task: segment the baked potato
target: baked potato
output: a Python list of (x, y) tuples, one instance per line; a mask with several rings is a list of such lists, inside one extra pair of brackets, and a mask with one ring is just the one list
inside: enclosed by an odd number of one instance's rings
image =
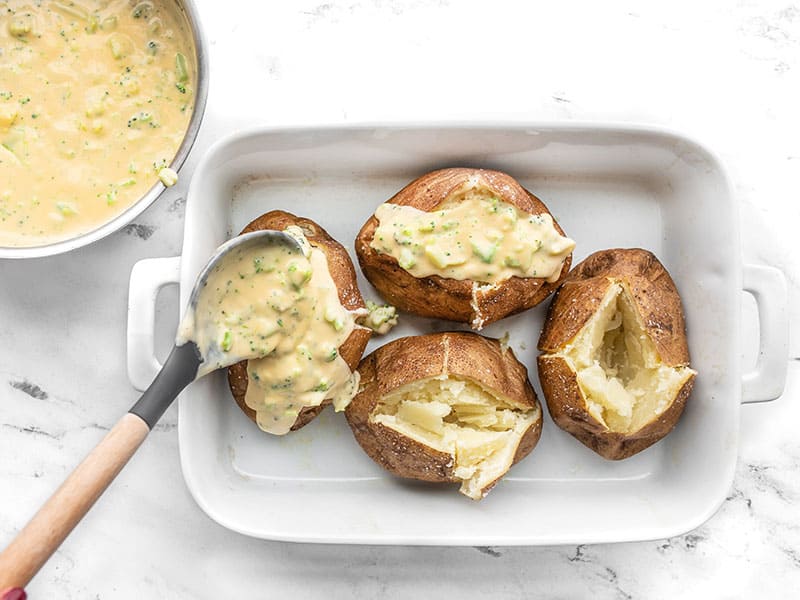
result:
[(539, 440), (542, 424), (542, 411), (524, 366), (515, 358), (512, 350), (503, 347), (498, 341), (467, 332), (449, 332), (402, 338), (384, 345), (363, 359), (359, 365), (360, 389), (344, 413), (358, 443), (373, 460), (396, 476), (432, 482), (461, 482), (461, 494), (480, 500), (514, 464), (529, 454)]
[(357, 258), (367, 279), (387, 301), (402, 310), (423, 316), (467, 323), (475, 330), (509, 315), (531, 308), (550, 295), (569, 271), (574, 242), (568, 238), (542, 202), (508, 175), (497, 171), (467, 168), (449, 168), (429, 173), (410, 183), (380, 207), (361, 229), (355, 241)]
[(556, 424), (603, 457), (614, 460), (627, 458), (643, 450), (667, 435), (676, 425), (692, 389), (696, 373), (689, 365), (689, 354), (681, 301), (675, 285), (666, 269), (651, 252), (641, 249), (610, 249), (594, 253), (578, 265), (563, 282), (550, 305), (538, 345), (543, 354), (538, 357), (539, 378), (550, 413)]
[[(347, 251), (321, 227), (311, 220), (278, 210), (273, 210), (259, 217), (250, 223), (242, 230), (242, 234), (258, 230), (270, 229), (282, 231), (291, 226), (299, 227), (312, 248), (321, 251), (326, 259), (328, 271), (335, 285), (341, 307), (355, 314), (366, 314), (366, 306), (357, 286), (355, 270)], [(257, 418), (257, 412), (246, 401), (252, 374), (248, 372), (248, 366), (260, 361), (242, 361), (228, 368), (228, 379), (230, 390), (237, 404), (249, 418), (264, 428)], [(356, 323), (347, 339), (331, 353), (342, 358), (351, 371), (355, 371), (372, 332), (368, 329)], [(312, 420), (332, 401), (327, 397), (321, 404), (306, 406), (302, 408), (290, 428), (293, 431), (302, 427)]]

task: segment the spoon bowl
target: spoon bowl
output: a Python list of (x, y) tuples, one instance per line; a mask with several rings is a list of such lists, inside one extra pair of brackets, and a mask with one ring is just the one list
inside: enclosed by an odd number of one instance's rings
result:
[[(224, 368), (257, 355), (243, 356), (223, 351), (215, 343), (201, 349), (196, 340), (197, 329), (210, 326), (197, 320), (196, 313), (197, 305), (208, 284), (209, 278), (214, 271), (224, 265), (226, 259), (235, 253), (254, 248), (265, 248), (284, 247), (293, 252), (301, 253), (301, 248), (297, 240), (284, 232), (269, 230), (260, 230), (233, 238), (218, 248), (198, 275), (189, 298), (189, 303), (179, 326), (175, 344), (161, 370), (137, 403), (128, 411), (138, 416), (152, 429), (177, 395), (192, 381), (220, 368)], [(218, 339), (220, 335), (212, 334), (211, 339)]]
[(199, 297), (206, 285), (210, 274), (232, 251), (237, 250), (241, 251), (247, 249), (256, 247), (261, 248), (283, 246), (292, 251), (301, 252), (301, 246), (296, 238), (282, 231), (270, 230), (259, 230), (237, 236), (219, 246), (215, 252), (198, 275), (189, 298), (189, 310), (193, 310), (197, 305)]
[(236, 255), (240, 256), (253, 249), (261, 250), (267, 248), (283, 248), (294, 254), (302, 254), (302, 249), (297, 239), (285, 232), (272, 230), (259, 230), (235, 237), (219, 247), (198, 276), (191, 292), (188, 305), (178, 329), (176, 346), (194, 342), (203, 358), (197, 376), (200, 377), (214, 370), (232, 365), (239, 361), (251, 358), (257, 358), (258, 354), (253, 352), (243, 355), (223, 349), (216, 343), (199, 345), (199, 331), (205, 330), (206, 337), (211, 340), (219, 340), (223, 336), (215, 329), (217, 322), (205, 323), (201, 317), (197, 317), (198, 304), (214, 274), (225, 267)]

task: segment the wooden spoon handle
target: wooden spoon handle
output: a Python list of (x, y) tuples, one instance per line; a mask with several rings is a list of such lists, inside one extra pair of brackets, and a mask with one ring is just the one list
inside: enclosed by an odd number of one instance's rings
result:
[(146, 422), (135, 414), (126, 413), (74, 471), (69, 476), (0, 555), (0, 591), (13, 587), (24, 587), (40, 569), (107, 488), (143, 442), (150, 430)]

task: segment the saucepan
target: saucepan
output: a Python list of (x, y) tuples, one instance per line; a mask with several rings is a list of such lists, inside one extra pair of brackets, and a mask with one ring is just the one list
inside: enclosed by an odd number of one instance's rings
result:
[[(168, 163), (169, 168), (177, 172), (188, 157), (199, 131), (206, 105), (209, 72), (206, 41), (200, 26), (197, 9), (193, 0), (162, 0), (168, 4), (173, 4), (178, 12), (185, 20), (192, 40), (197, 72), (196, 77), (194, 107), (186, 130), (181, 143), (172, 161)], [(109, 220), (101, 223), (95, 228), (70, 238), (40, 245), (20, 247), (5, 246), (0, 243), (0, 258), (33, 258), (61, 254), (93, 243), (117, 231), (132, 221), (159, 198), (168, 187), (157, 179), (153, 186), (129, 207)]]

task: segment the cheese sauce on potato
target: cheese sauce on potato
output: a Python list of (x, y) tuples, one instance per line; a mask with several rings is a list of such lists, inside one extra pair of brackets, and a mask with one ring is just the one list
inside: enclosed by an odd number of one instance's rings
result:
[(386, 203), (379, 206), (375, 213), (379, 223), (371, 243), (373, 250), (393, 256), (401, 267), (417, 278), (434, 275), (459, 280), (470, 280), (490, 284), (502, 282), (512, 277), (537, 278), (554, 281), (559, 277), (565, 260), (575, 247), (574, 241), (557, 232), (550, 214), (529, 214), (497, 198), (490, 190), (468, 189), (464, 194), (446, 202), (437, 210), (428, 212), (409, 206)]
[(40, 1), (9, 0), (0, 4), (0, 245), (18, 247), (42, 245), (68, 239), (97, 228), (129, 208), (161, 178), (167, 186), (174, 182), (174, 173), (166, 169), (179, 149), (193, 111), (196, 71), (190, 31), (173, 1), (83, 0)]
[[(257, 413), (256, 423), (265, 432), (281, 435), (288, 432), (303, 408), (320, 405), (325, 399), (332, 399), (336, 411), (343, 411), (357, 391), (358, 377), (339, 354), (339, 348), (354, 330), (357, 314), (344, 308), (341, 304), (323, 252), (310, 246), (300, 227), (290, 226), (286, 231), (300, 242), (303, 251), (299, 254), (286, 247), (248, 248), (232, 251), (211, 273), (195, 309), (194, 324), (210, 324), (207, 328), (200, 326), (193, 336), (204, 358), (212, 347), (235, 356), (265, 356), (247, 363), (248, 381), (245, 403)], [(182, 330), (181, 336), (190, 339), (192, 332)]]

